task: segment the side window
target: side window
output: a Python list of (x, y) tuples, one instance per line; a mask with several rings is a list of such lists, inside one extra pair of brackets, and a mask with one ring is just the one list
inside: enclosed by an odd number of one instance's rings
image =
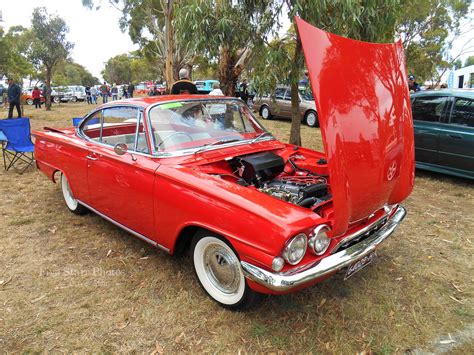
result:
[(88, 117), (84, 123), (81, 127), (83, 134), (84, 134), (89, 138), (95, 141), (100, 142), (101, 130), (101, 125), (102, 111), (97, 111), (97, 112), (92, 115), (93, 116)]
[(462, 126), (474, 127), (474, 100), (471, 99), (457, 98), (455, 102), (450, 122), (451, 124), (464, 125)]
[(129, 150), (134, 150), (135, 148), (136, 135), (138, 114), (138, 110), (136, 108), (126, 107), (115, 107), (113, 108), (108, 108), (103, 110), (103, 116), (102, 137), (101, 142), (108, 145), (113, 146), (119, 143), (127, 144)]
[(438, 122), (442, 120), (444, 113), (447, 100), (447, 97), (417, 97), (412, 106), (413, 119), (415, 120), (433, 122)]
[(285, 96), (285, 100), (287, 101), (291, 101), (291, 91), (289, 88), (286, 92)]
[(286, 89), (284, 88), (277, 88), (275, 91), (275, 98), (278, 99), (284, 99), (284, 97)]

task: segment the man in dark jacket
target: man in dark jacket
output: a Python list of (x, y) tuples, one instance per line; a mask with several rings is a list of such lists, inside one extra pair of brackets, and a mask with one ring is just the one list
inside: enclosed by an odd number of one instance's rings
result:
[(18, 117), (21, 117), (20, 99), (21, 95), (21, 90), (20, 86), (15, 83), (14, 83), (13, 79), (9, 79), (8, 81), (9, 87), (8, 85), (7, 96), (9, 104), (9, 109), (8, 118), (12, 118), (13, 116), (13, 110), (16, 106)]
[(135, 86), (130, 82), (127, 89), (128, 91), (128, 96), (129, 98), (133, 98), (134, 90), (135, 90)]
[(188, 70), (183, 68), (179, 72), (179, 78), (180, 80), (174, 83), (171, 89), (171, 94), (198, 94), (197, 88), (195, 84), (189, 80), (189, 75)]

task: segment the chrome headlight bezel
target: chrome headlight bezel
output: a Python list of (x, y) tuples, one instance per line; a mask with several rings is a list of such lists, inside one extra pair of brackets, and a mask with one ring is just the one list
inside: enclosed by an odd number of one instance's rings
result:
[[(287, 242), (282, 252), (282, 256), (287, 263), (291, 265), (295, 265), (299, 263), (304, 257), (306, 253), (308, 243), (307, 242), (307, 236), (303, 233), (299, 233)], [(296, 258), (294, 257), (295, 249), (298, 249), (299, 251)]]
[[(324, 254), (327, 250), (332, 240), (327, 236), (327, 232), (331, 230), (329, 226), (324, 224), (318, 226), (313, 230), (312, 235), (308, 242), (310, 249), (312, 253), (319, 256)], [(318, 247), (323, 241), (324, 245), (322, 249)]]

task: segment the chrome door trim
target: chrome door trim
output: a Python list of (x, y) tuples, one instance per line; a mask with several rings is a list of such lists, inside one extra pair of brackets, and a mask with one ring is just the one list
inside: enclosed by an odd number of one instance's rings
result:
[(80, 204), (89, 209), (101, 217), (115, 225), (132, 234), (142, 240), (168, 253), (170, 253), (170, 249), (167, 248), (150, 239), (143, 235), (125, 226), (109, 217), (102, 213), (98, 211), (89, 205), (79, 200), (77, 200)]

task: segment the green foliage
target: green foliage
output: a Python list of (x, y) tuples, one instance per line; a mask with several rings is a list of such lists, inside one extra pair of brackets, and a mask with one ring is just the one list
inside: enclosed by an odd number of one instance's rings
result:
[(130, 82), (155, 81), (161, 78), (161, 70), (152, 64), (148, 58), (138, 51), (128, 54), (123, 54), (112, 57), (108, 60), (102, 73), (103, 77), (107, 82), (121, 84)]
[(465, 67), (469, 66), (474, 65), (474, 56), (468, 56), (470, 57), (466, 58), (464, 65), (464, 67)]
[(71, 61), (64, 61), (59, 63), (52, 78), (52, 82), (56, 85), (62, 86), (75, 85), (91, 86), (99, 83), (98, 78), (94, 77), (86, 68), (79, 64), (75, 63)]
[(403, 42), (405, 50), (408, 72), (416, 75), (419, 82), (431, 79), (435, 81), (440, 79), (439, 71), (445, 70), (453, 65), (453, 62), (447, 54), (450, 48), (450, 43), (446, 43), (449, 33), (456, 33), (459, 28), (459, 22), (462, 17), (466, 15), (469, 7), (470, 0), (401, 0), (401, 6), (399, 15), (397, 21), (397, 35)]
[(0, 77), (4, 75), (13, 77), (16, 81), (20, 79), (34, 74), (34, 68), (26, 56), (25, 53), (29, 45), (31, 38), (31, 32), (20, 26), (15, 26), (10, 28), (6, 34), (0, 27)]

